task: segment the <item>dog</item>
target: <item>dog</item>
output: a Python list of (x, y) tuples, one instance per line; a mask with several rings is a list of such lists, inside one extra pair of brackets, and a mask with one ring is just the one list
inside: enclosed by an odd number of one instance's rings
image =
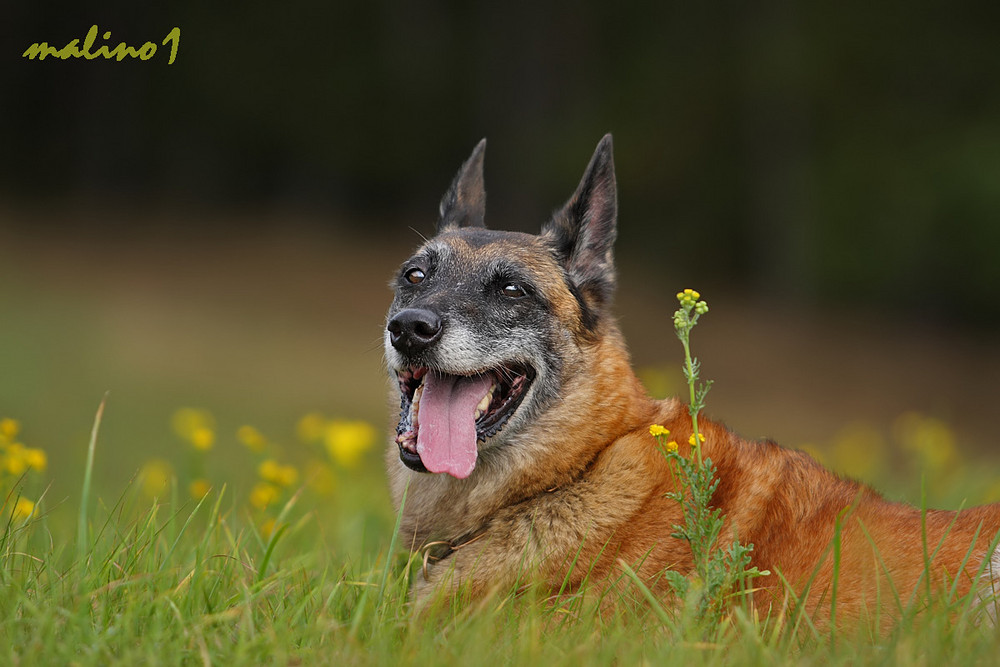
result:
[[(689, 457), (692, 426), (687, 406), (675, 399), (651, 399), (632, 371), (628, 351), (610, 308), (616, 281), (613, 254), (617, 220), (617, 193), (611, 135), (602, 138), (574, 194), (542, 227), (538, 235), (487, 229), (484, 224), (483, 139), (460, 169), (440, 203), (437, 233), (404, 262), (390, 284), (394, 292), (384, 331), (385, 358), (401, 413), (386, 459), (392, 496), (400, 514), (400, 537), (426, 558), (412, 589), (417, 602), (458, 593), (478, 597), (495, 590), (515, 590), (527, 577), (553, 592), (622, 581), (622, 564), (630, 565), (653, 592), (667, 598), (671, 594), (661, 573), (668, 568), (685, 574), (693, 568), (690, 545), (674, 536), (674, 525), (684, 523), (679, 503), (666, 495), (677, 490), (677, 477), (648, 427), (661, 424)], [(726, 517), (720, 544), (752, 544), (752, 564), (769, 573), (753, 580), (752, 604), (758, 613), (787, 612), (789, 605), (803, 605), (817, 624), (829, 620), (832, 589), (836, 585), (836, 621), (898, 618), (906, 604), (925, 589), (991, 599), (1000, 581), (1000, 503), (961, 511), (927, 511), (888, 501), (863, 484), (837, 477), (804, 453), (745, 439), (702, 416), (703, 456), (715, 463), (718, 483), (711, 502)]]

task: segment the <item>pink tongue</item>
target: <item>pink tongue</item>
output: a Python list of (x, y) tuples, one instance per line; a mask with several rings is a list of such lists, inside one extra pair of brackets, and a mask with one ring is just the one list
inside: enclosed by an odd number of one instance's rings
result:
[(469, 377), (440, 374), (432, 371), (425, 374), (419, 406), (419, 426), (417, 444), (417, 452), (428, 471), (436, 473), (445, 472), (459, 479), (467, 478), (475, 466), (477, 455), (477, 438), (475, 424), (475, 408), (493, 385), (489, 375)]

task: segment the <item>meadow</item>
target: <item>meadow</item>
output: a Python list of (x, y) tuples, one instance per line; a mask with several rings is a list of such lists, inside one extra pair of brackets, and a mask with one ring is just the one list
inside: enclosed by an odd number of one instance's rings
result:
[[(939, 610), (910, 618), (886, 637), (862, 629), (832, 633), (800, 621), (761, 617), (738, 606), (713, 628), (690, 615), (648, 603), (634, 585), (616, 615), (601, 614), (593, 596), (572, 596), (557, 602), (501, 591), (488, 600), (416, 615), (407, 603), (407, 583), (419, 566), (394, 539), (394, 519), (381, 467), (389, 415), (380, 339), (385, 281), (407, 244), (387, 250), (365, 240), (331, 236), (230, 240), (195, 234), (152, 242), (77, 239), (58, 246), (30, 237), (3, 237), (0, 273), (0, 483), (4, 492), (0, 569), (0, 661), (12, 664), (585, 664), (939, 663), (997, 662), (1000, 634), (961, 615), (963, 601), (946, 601)], [(738, 294), (716, 300), (695, 344), (706, 376), (716, 381), (706, 410), (751, 437), (773, 436), (785, 445), (806, 449), (839, 472), (869, 481), (895, 498), (953, 508), (1000, 499), (1000, 462), (991, 450), (990, 378), (1000, 366), (996, 346), (970, 333), (919, 330), (869, 314), (812, 313), (805, 317), (778, 305), (742, 304)], [(643, 379), (655, 394), (682, 394), (681, 349), (668, 327), (673, 299), (656, 300), (660, 282), (669, 298), (679, 285), (675, 276), (648, 278), (648, 268), (625, 265), (619, 309)]]

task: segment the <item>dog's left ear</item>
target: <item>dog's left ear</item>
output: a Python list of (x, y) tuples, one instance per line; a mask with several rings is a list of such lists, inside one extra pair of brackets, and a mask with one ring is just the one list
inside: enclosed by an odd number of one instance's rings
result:
[(483, 160), (486, 143), (485, 137), (477, 144), (472, 153), (459, 170), (440, 203), (437, 229), (438, 233), (464, 227), (485, 227), (484, 219), (485, 213), (485, 190), (483, 176)]
[(563, 208), (555, 212), (550, 220), (542, 227), (542, 238), (552, 246), (576, 288), (591, 308), (598, 309), (610, 301), (615, 285), (612, 249), (616, 236), (617, 197), (613, 157), (612, 136), (608, 134), (601, 139), (576, 191)]

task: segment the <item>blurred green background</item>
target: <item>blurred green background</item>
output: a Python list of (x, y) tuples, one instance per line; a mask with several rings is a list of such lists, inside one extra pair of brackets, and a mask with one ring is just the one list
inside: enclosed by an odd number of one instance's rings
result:
[[(643, 376), (658, 394), (679, 390), (679, 346), (668, 328), (676, 290), (696, 286), (713, 306), (694, 339), (706, 376), (717, 380), (707, 410), (744, 434), (812, 448), (830, 464), (915, 500), (922, 470), (936, 480), (931, 498), (944, 502), (998, 496), (995, 415), (1000, 392), (1000, 102), (997, 4), (825, 3), (503, 3), (208, 3), (15, 2), (0, 28), (0, 415), (21, 420), (24, 440), (49, 452), (50, 499), (74, 501), (92, 416), (105, 390), (110, 392), (96, 471), (100, 487), (113, 495), (150, 459), (165, 458), (183, 472), (189, 446), (170, 427), (176, 409), (190, 405), (212, 411), (218, 433), (206, 474), (243, 480), (244, 496), (253, 484), (256, 461), (234, 435), (248, 423), (268, 434), (282, 460), (306, 461), (294, 427), (310, 411), (389, 428), (380, 336), (390, 273), (433, 224), (438, 198), (476, 141), (487, 136), (488, 225), (531, 231), (571, 193), (600, 135), (614, 132), (620, 197), (619, 314)], [(164, 49), (149, 61), (29, 60), (20, 56), (33, 42), (82, 39), (92, 24), (133, 46), (160, 41), (175, 25), (182, 30), (177, 61), (168, 66)], [(385, 509), (379, 444), (367, 452), (361, 472), (337, 473), (364, 486), (363, 497)]]

